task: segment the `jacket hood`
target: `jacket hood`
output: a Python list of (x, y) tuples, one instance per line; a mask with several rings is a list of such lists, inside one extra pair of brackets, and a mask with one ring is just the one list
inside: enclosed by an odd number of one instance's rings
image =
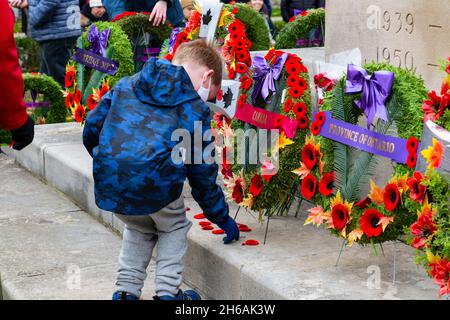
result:
[(141, 102), (161, 107), (166, 107), (170, 108), (191, 100), (200, 99), (199, 95), (197, 94), (187, 73), (183, 66), (176, 66), (168, 61), (155, 58), (151, 58), (144, 66), (141, 72), (136, 75), (133, 80), (133, 89), (137, 97)]

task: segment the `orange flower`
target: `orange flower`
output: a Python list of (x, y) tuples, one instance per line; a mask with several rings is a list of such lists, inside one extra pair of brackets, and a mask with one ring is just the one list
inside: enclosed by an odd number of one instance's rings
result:
[(422, 151), (421, 153), (423, 156), (427, 161), (429, 163), (428, 168), (439, 168), (441, 164), (443, 155), (445, 150), (444, 149), (443, 144), (436, 139), (434, 137), (432, 140), (433, 146), (429, 146), (427, 149)]

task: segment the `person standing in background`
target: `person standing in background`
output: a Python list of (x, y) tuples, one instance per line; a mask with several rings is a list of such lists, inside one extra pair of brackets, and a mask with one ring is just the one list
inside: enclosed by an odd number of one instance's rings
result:
[(70, 58), (77, 39), (81, 34), (79, 0), (15, 0), (11, 2), (11, 6), (19, 8), (29, 8), (29, 20), (31, 37), (38, 42), (41, 50), (41, 61), (40, 72), (48, 75), (52, 77), (64, 88), (65, 71), (66, 65)]
[(289, 21), (294, 15), (294, 10), (298, 10), (303, 11), (310, 9), (320, 8), (325, 6), (325, 0), (281, 0), (281, 5), (280, 3), (282, 17), (285, 22), (289, 22)]
[(143, 12), (151, 12), (149, 20), (155, 26), (157, 26), (164, 23), (169, 22), (175, 27), (180, 27), (184, 26), (184, 17), (182, 8), (179, 0), (125, 0), (125, 4), (128, 11)]
[(11, 131), (13, 142), (12, 147), (17, 150), (23, 149), (33, 141), (34, 135), (34, 121), (28, 116), (23, 98), (23, 80), (19, 64), (19, 60), (14, 37), (14, 15), (8, 3), (8, 0), (0, 0), (0, 11), (1, 15), (0, 24), (0, 89), (0, 128)]
[(251, 7), (256, 11), (262, 15), (266, 20), (268, 27), (270, 31), (271, 38), (274, 36), (275, 30), (273, 23), (269, 16), (267, 7), (266, 6), (263, 0), (250, 0), (248, 3), (250, 7)]
[(85, 27), (94, 22), (101, 21), (108, 21), (108, 15), (105, 8), (102, 3), (102, 0), (90, 0), (86, 1), (80, 0), (81, 20), (81, 27)]

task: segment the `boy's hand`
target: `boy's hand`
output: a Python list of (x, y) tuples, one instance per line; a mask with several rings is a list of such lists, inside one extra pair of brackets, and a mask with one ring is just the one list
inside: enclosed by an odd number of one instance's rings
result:
[(163, 25), (166, 21), (167, 6), (167, 2), (163, 0), (159, 0), (155, 5), (151, 13), (149, 18), (149, 22), (152, 22), (153, 19), (153, 24), (154, 26), (158, 26), (162, 23)]
[(105, 14), (106, 10), (104, 7), (95, 7), (91, 8), (91, 11), (92, 15), (96, 17), (96, 18), (100, 18)]
[(28, 7), (28, 1), (26, 0), (13, 0), (10, 2), (10, 6), (16, 8), (23, 9), (27, 7)]
[(224, 244), (228, 244), (232, 242), (234, 240), (239, 240), (239, 229), (235, 221), (235, 220), (230, 217), (228, 217), (225, 223), (217, 225), (223, 230), (224, 230), (227, 236), (223, 239)]

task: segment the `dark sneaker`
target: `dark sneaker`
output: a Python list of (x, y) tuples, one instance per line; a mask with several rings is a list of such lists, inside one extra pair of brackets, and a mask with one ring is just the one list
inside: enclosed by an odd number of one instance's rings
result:
[(132, 294), (122, 291), (117, 291), (113, 294), (112, 299), (113, 300), (138, 300), (140, 299), (136, 296)]
[(196, 291), (192, 290), (187, 290), (183, 292), (181, 289), (175, 297), (167, 295), (161, 296), (155, 296), (154, 299), (157, 300), (201, 300), (201, 297)]

